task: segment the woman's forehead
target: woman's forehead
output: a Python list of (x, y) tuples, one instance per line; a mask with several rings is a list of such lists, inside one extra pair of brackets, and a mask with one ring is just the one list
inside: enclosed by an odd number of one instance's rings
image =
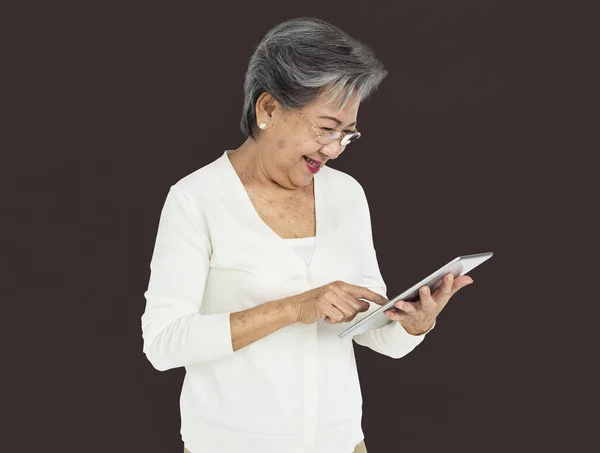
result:
[(308, 113), (315, 118), (326, 119), (345, 125), (353, 125), (357, 120), (357, 116), (360, 103), (355, 98), (350, 98), (342, 109), (338, 109), (338, 100), (332, 100), (328, 102), (324, 100), (319, 100), (313, 103), (307, 110)]

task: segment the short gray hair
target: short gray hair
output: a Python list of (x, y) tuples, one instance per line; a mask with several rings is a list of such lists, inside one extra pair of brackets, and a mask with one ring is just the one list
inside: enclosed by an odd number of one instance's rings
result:
[(305, 107), (322, 94), (329, 100), (334, 99), (346, 90), (337, 107), (343, 109), (354, 90), (357, 92), (359, 101), (367, 100), (387, 75), (387, 71), (368, 46), (350, 36), (337, 27), (320, 19), (309, 17), (301, 17), (280, 23), (268, 31), (256, 48), (250, 60), (244, 82), (244, 103), (241, 124), (242, 133), (247, 137), (256, 138), (256, 103), (262, 92), (268, 92), (285, 108), (291, 109)]

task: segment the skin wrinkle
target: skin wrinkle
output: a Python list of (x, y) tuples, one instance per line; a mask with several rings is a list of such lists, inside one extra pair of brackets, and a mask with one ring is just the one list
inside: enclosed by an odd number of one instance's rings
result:
[[(236, 150), (230, 154), (230, 159), (244, 185), (251, 191), (261, 198), (275, 201), (296, 200), (312, 192), (312, 176), (306, 169), (303, 159), (304, 155), (321, 162), (325, 165), (328, 160), (337, 158), (345, 148), (338, 144), (322, 145), (317, 142), (315, 132), (311, 130), (311, 123), (305, 118), (300, 118), (300, 111), (283, 108), (269, 93), (262, 93), (256, 104), (257, 121), (265, 121), (268, 128), (259, 131), (256, 139), (249, 138)], [(329, 100), (322, 96), (318, 97), (313, 103), (302, 110), (308, 118), (317, 118), (327, 116), (338, 118), (342, 124), (356, 124), (361, 97), (355, 91), (344, 109), (336, 109), (336, 100)], [(333, 120), (321, 119), (319, 126), (334, 129), (338, 127)]]

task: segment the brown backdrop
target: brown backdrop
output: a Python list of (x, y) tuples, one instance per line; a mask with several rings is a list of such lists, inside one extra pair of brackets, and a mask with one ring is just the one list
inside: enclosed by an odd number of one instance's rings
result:
[(2, 112), (2, 235), (3, 430), (1, 451), (54, 452), (181, 452), (178, 402), (184, 369), (156, 372), (142, 354), (140, 320), (159, 215), (169, 185), (243, 142), (239, 128), (244, 74), (253, 49), (269, 27), (294, 16), (318, 16), (335, 24), (372, 47), (391, 73), (371, 100), (360, 106), (359, 125), (364, 137), (330, 165), (355, 176), (364, 186), (371, 205), (374, 237), (390, 297), (457, 255), (493, 251), (495, 257), (473, 272), (474, 285), (455, 296), (424, 343), (404, 359), (393, 360), (357, 346), (357, 352), (364, 397), (364, 426), (369, 453), (458, 451), (463, 452), (595, 451), (592, 429), (596, 427), (597, 379), (591, 372), (598, 343), (593, 326), (598, 304), (593, 216), (597, 208), (597, 173), (590, 159), (599, 149), (593, 138), (597, 121), (592, 86), (597, 55), (591, 30), (593, 15), (571, 3), (556, 7), (547, 2), (414, 0), (397, 2), (155, 2), (2, 2), (0, 9), (0, 108)]

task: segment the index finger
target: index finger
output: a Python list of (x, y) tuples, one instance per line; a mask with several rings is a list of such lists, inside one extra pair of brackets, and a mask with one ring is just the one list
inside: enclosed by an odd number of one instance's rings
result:
[(349, 294), (356, 298), (362, 298), (375, 303), (379, 305), (383, 305), (389, 301), (388, 299), (381, 295), (375, 292), (368, 289), (368, 288), (347, 283), (346, 282), (344, 287)]

